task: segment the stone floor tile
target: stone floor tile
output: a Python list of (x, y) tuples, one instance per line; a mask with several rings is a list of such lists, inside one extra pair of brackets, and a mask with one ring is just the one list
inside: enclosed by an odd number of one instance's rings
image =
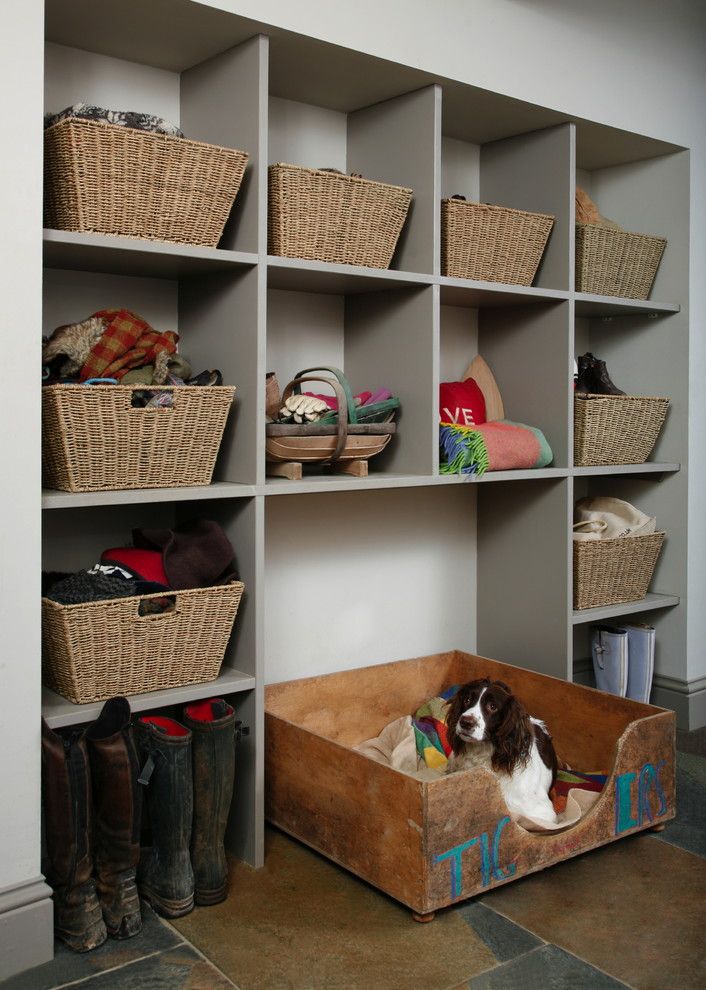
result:
[(706, 860), (646, 834), (627, 838), (486, 894), (482, 902), (548, 941), (559, 946), (638, 990), (702, 990), (706, 983), (706, 957), (703, 950), (704, 906), (706, 895)]
[(498, 960), (504, 962), (523, 954), (543, 944), (539, 938), (530, 932), (498, 914), (488, 906), (477, 901), (469, 901), (452, 910), (468, 924), (479, 938), (484, 942)]
[(173, 924), (243, 990), (370, 990), (408, 990), (412, 986), (422, 986), (427, 990), (444, 990), (498, 964), (494, 953), (456, 912), (439, 912), (432, 924), (423, 925), (413, 922), (410, 911), (317, 854), (279, 832), (268, 830), (265, 867), (258, 872), (231, 860), (231, 896), (220, 905), (198, 909)]
[(677, 757), (677, 814), (676, 819), (668, 823), (662, 833), (657, 833), (660, 838), (684, 849), (702, 856), (706, 856), (706, 760), (701, 756), (678, 752)]
[(220, 973), (191, 946), (182, 944), (176, 947), (93, 977), (76, 986), (75, 990), (145, 990), (233, 990), (234, 984)]
[(527, 954), (514, 959), (495, 969), (471, 979), (467, 986), (471, 990), (622, 990), (626, 985), (554, 945), (543, 945)]
[(147, 904), (141, 902), (143, 921), (142, 932), (130, 939), (125, 940), (107, 939), (102, 946), (88, 953), (75, 953), (57, 940), (55, 944), (55, 958), (50, 962), (12, 978), (0, 984), (1, 990), (49, 990), (117, 967), (179, 944), (184, 940), (172, 927), (162, 922)]

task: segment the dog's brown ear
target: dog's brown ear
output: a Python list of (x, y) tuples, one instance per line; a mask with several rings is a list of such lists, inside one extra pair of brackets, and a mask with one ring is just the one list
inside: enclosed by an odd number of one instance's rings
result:
[(509, 694), (512, 695), (512, 689), (504, 682), (497, 680), (493, 683), (495, 684), (504, 690)]

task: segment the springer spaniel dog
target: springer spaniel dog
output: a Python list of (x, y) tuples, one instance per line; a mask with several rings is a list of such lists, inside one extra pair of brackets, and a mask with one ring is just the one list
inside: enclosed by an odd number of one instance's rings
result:
[(463, 685), (449, 703), (450, 708), (447, 721), (448, 737), (453, 750), (446, 769), (449, 774), (483, 764), (496, 772), (509, 812), (546, 824), (556, 825), (558, 819), (548, 794), (555, 780), (558, 764), (550, 734), (542, 721), (529, 716), (509, 687), (501, 681), (478, 679)]

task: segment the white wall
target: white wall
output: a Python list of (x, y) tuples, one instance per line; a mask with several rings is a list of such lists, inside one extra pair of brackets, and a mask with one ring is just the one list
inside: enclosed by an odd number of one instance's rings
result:
[(0, 803), (0, 889), (39, 876), (40, 820), (40, 673), (40, 572), (27, 573), (26, 560), (37, 564), (40, 558), (40, 422), (39, 391), (35, 386), (40, 365), (41, 285), (42, 115), (42, 4), (20, 6), (11, 18), (4, 16), (0, 40), (4, 78), (23, 81), (21, 87), (2, 86), (3, 153), (0, 157), (0, 188), (3, 192), (2, 222), (4, 231), (12, 232), (0, 241), (0, 292), (4, 307), (0, 330), (3, 359), (3, 386), (0, 390), (0, 492), (2, 500), (0, 591), (0, 764), (2, 768), (2, 799)]
[(706, 1), (698, 0), (456, 0), (359, 0), (354, 4), (302, 0), (200, 0), (205, 5), (226, 9), (264, 22), (572, 114), (684, 145), (691, 149), (690, 376), (690, 530), (688, 638), (688, 675), (691, 680), (706, 675), (706, 611), (700, 606), (706, 598), (706, 516), (702, 496), (706, 489), (706, 389), (706, 284), (706, 118), (702, 109), (706, 87)]

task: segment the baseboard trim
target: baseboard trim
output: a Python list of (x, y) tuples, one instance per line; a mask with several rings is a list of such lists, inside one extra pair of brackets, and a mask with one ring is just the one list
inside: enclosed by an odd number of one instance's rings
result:
[(0, 889), (0, 981), (50, 961), (53, 957), (53, 906), (50, 887), (44, 882), (44, 878), (40, 876), (21, 883)]
[[(655, 673), (650, 700), (654, 705), (672, 710), (677, 714), (677, 727), (684, 731), (693, 731), (706, 725), (706, 678), (700, 677), (690, 681), (686, 681), (666, 675)], [(574, 682), (591, 687), (595, 686), (591, 659), (583, 658), (574, 662), (573, 675)]]

